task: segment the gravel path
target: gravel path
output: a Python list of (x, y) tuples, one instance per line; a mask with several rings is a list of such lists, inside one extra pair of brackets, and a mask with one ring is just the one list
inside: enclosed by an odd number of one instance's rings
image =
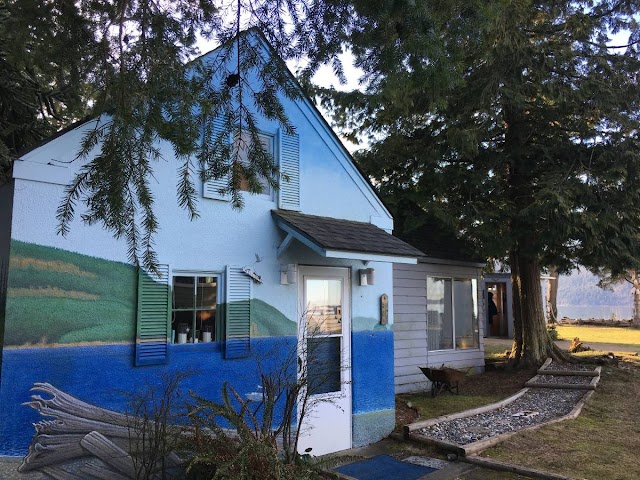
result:
[(535, 380), (536, 383), (553, 384), (568, 384), (583, 385), (587, 385), (591, 383), (593, 377), (581, 376), (563, 376), (543, 375), (539, 375)]
[(577, 364), (569, 364), (565, 363), (551, 362), (544, 370), (568, 371), (593, 371), (594, 367), (593, 366)]
[(495, 410), (463, 418), (440, 423), (417, 431), (424, 435), (440, 440), (461, 445), (465, 445), (496, 436), (503, 433), (510, 432), (541, 423), (566, 415), (571, 411), (585, 392), (576, 390), (544, 389), (545, 390), (531, 389), (510, 404)]

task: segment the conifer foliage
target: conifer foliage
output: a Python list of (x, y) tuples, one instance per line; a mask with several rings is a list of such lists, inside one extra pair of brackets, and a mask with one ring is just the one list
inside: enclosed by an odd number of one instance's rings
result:
[[(336, 112), (335, 120), (354, 138), (369, 135), (375, 142), (359, 156), (361, 167), (374, 177), (381, 193), (393, 204), (415, 203), (452, 226), (485, 256), (500, 259), (509, 264), (512, 274), (516, 325), (513, 357), (525, 363), (537, 363), (547, 356), (563, 356), (548, 339), (544, 323), (539, 276), (541, 269), (552, 264), (563, 271), (577, 264), (608, 267), (617, 271), (639, 264), (640, 188), (639, 111), (640, 31), (637, 25), (639, 6), (637, 1), (547, 1), (519, 0), (511, 2), (416, 2), (394, 2), (383, 28), (360, 31), (353, 52), (364, 71), (362, 92), (340, 93), (320, 90), (325, 104)], [(380, 12), (389, 4), (381, 1)]]

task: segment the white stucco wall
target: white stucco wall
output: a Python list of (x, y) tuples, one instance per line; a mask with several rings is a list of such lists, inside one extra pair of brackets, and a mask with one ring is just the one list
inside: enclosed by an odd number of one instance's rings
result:
[[(375, 263), (367, 265), (376, 269), (376, 286), (358, 287), (356, 271), (364, 266), (362, 262), (326, 259), (294, 242), (280, 259), (275, 252), (285, 236), (272, 221), (271, 210), (278, 208), (277, 193), (271, 196), (245, 194), (245, 207), (235, 211), (228, 202), (203, 198), (201, 181), (195, 182), (199, 192), (198, 210), (201, 216), (192, 222), (177, 203), (178, 163), (169, 144), (163, 142), (159, 145), (163, 158), (154, 164), (154, 177), (150, 181), (160, 228), (155, 237), (155, 248), (160, 263), (168, 263), (173, 270), (223, 271), (226, 264), (248, 266), (263, 276), (263, 284), (254, 286), (254, 296), (274, 306), (291, 319), (298, 317), (295, 285), (280, 285), (280, 265), (290, 263), (305, 265), (335, 265), (353, 267), (353, 316), (379, 317), (379, 296), (384, 292), (392, 299), (391, 264)], [(67, 238), (57, 234), (56, 209), (64, 197), (64, 189), (81, 167), (80, 160), (75, 159), (83, 136), (96, 125), (95, 119), (22, 156), (15, 166), (16, 189), (12, 238), (107, 259), (128, 262), (125, 240), (117, 240), (99, 225), (87, 226), (79, 219), (85, 208), (79, 204)], [(390, 232), (393, 224), (391, 216), (366, 181), (351, 162), (345, 149), (328, 129), (316, 110), (303, 100), (294, 101), (283, 99), (287, 115), (299, 134), (301, 213), (374, 223)], [(277, 139), (279, 126), (273, 122), (261, 121), (258, 128)], [(390, 324), (393, 317), (390, 300)], [(256, 254), (263, 260), (256, 264)]]

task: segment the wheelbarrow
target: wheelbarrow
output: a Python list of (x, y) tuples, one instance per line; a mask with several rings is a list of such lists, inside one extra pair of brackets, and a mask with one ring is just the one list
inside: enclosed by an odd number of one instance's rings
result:
[(462, 371), (444, 366), (444, 363), (441, 368), (419, 367), (422, 372), (431, 382), (431, 396), (435, 397), (444, 390), (448, 391), (453, 394), (459, 395), (459, 381), (463, 379), (471, 369), (471, 367), (465, 371)]

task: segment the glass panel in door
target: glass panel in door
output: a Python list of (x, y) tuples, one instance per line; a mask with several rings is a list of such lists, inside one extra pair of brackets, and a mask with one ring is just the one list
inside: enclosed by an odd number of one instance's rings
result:
[(331, 279), (305, 278), (305, 296), (307, 327), (306, 353), (307, 365), (307, 377), (309, 393), (315, 395), (341, 391), (341, 361), (343, 346), (343, 321), (342, 317), (343, 299), (343, 286), (342, 279)]

